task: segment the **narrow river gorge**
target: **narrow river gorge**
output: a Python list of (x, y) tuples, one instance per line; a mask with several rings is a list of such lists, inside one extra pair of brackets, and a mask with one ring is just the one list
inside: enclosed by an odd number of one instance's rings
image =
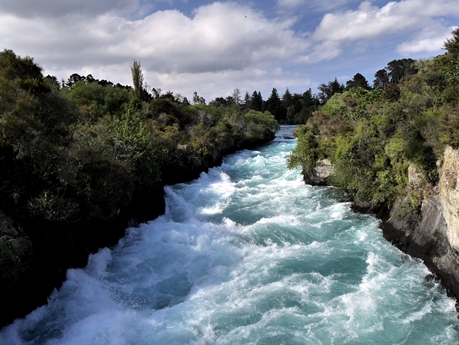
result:
[(435, 280), (427, 279), (429, 272), (423, 263), (402, 253), (383, 238), (377, 219), (367, 215), (352, 213), (349, 203), (340, 201), (330, 188), (305, 185), (299, 170), (287, 170), (285, 156), (294, 148), (296, 140), (287, 138), (291, 128), (283, 127), (274, 141), (255, 150), (244, 150), (226, 157), (222, 166), (211, 169), (193, 182), (166, 187), (166, 214), (137, 228), (131, 228), (115, 248), (105, 248), (91, 256), (86, 268), (69, 270), (64, 285), (50, 297), (48, 304), (0, 331), (1, 344), (290, 344), (417, 344), (454, 344), (459, 342), (459, 321), (456, 316), (455, 301), (447, 297), (443, 288)]

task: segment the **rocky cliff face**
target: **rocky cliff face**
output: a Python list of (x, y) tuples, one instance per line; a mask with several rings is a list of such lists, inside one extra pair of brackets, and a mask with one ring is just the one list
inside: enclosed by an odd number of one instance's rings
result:
[[(459, 300), (459, 151), (447, 146), (442, 163), (439, 183), (436, 187), (429, 184), (423, 171), (411, 165), (408, 170), (408, 176), (409, 180), (406, 197), (399, 200), (389, 209), (373, 209), (368, 205), (360, 203), (354, 203), (352, 209), (358, 212), (373, 213), (382, 219), (381, 226), (385, 238), (400, 249), (413, 257), (420, 258), (442, 283), (450, 296)], [(327, 185), (327, 179), (333, 170), (332, 164), (328, 161), (319, 161), (314, 173), (304, 174), (305, 183), (313, 185)], [(420, 209), (419, 213), (414, 212), (410, 205), (413, 201), (413, 197), (417, 197)]]
[[(459, 299), (459, 187), (458, 183), (459, 163), (459, 151), (447, 147), (444, 154), (443, 164), (440, 170), (440, 178), (438, 186), (429, 186), (421, 172), (411, 166), (409, 170), (409, 189), (414, 190), (422, 188), (425, 196), (421, 201), (420, 216), (406, 210), (406, 200), (400, 200), (392, 207), (388, 219), (381, 224), (384, 236), (395, 245), (412, 256), (422, 259), (432, 272), (440, 279), (450, 296)], [(430, 187), (430, 192), (426, 192)]]
[(324, 159), (317, 162), (315, 167), (312, 172), (303, 171), (303, 178), (306, 184), (318, 186), (323, 186), (328, 185), (328, 177), (332, 174), (333, 170), (333, 166), (329, 159)]
[(447, 147), (445, 151), (439, 186), (439, 198), (443, 209), (443, 213), (447, 226), (447, 234), (448, 242), (454, 250), (459, 251), (459, 185), (458, 181), (459, 167), (459, 150), (454, 150), (450, 147)]
[(449, 295), (459, 299), (459, 257), (449, 242), (447, 234), (449, 230), (444, 216), (443, 207), (440, 201), (439, 194), (434, 194), (429, 200), (425, 200), (422, 206), (421, 211), (422, 218), (411, 213), (405, 213), (404, 206), (404, 199), (397, 202), (390, 211), (389, 218), (381, 223), (381, 227), (385, 238), (403, 251), (414, 257), (422, 259), (427, 266), (441, 281), (443, 285), (447, 290)]

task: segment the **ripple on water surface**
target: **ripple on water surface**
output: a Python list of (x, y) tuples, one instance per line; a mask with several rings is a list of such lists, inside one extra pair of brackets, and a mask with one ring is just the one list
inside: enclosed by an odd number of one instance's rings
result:
[(351, 213), (349, 204), (338, 201), (331, 188), (318, 188), (304, 185), (299, 172), (285, 169), (285, 156), (296, 144), (286, 136), (255, 151), (242, 151), (228, 157), (221, 167), (212, 169), (194, 182), (167, 187), (167, 213), (153, 221), (131, 229), (114, 249), (106, 248), (91, 256), (87, 268), (69, 270), (63, 287), (51, 296), (49, 303), (0, 332), (0, 344), (323, 344), (453, 344), (459, 341), (459, 324), (455, 314), (454, 303), (435, 282), (423, 279), (429, 273), (423, 264), (401, 253), (384, 240), (378, 228), (378, 221), (368, 216)]

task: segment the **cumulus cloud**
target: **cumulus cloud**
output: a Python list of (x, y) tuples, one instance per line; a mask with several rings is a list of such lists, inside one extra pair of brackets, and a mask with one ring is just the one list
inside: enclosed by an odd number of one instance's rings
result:
[(36, 17), (42, 17), (53, 18), (68, 15), (74, 13), (85, 14), (83, 15), (92, 16), (109, 12), (114, 12), (123, 11), (133, 7), (138, 4), (138, 0), (80, 0), (76, 1), (54, 0), (16, 0), (12, 1), (0, 1), (0, 13), (9, 14), (16, 16), (25, 18)]
[(49, 21), (45, 18), (38, 18), (34, 20), (7, 15), (0, 15), (0, 28), (4, 34), (0, 41), (5, 47), (14, 46), (29, 50), (29, 54), (39, 58), (46, 55), (48, 60), (55, 65), (90, 64), (95, 65), (119, 63), (123, 61), (131, 61), (135, 58), (144, 60), (148, 66), (160, 72), (199, 73), (209, 71), (242, 70), (254, 64), (284, 60), (305, 51), (308, 45), (305, 39), (295, 34), (289, 27), (292, 23), (267, 20), (259, 13), (248, 7), (239, 7), (229, 3), (216, 3), (196, 9), (192, 19), (176, 10), (162, 11), (156, 12), (140, 20), (131, 21), (108, 14), (102, 15), (90, 20), (80, 15), (69, 18), (68, 16)]
[(406, 0), (402, 1), (391, 1), (381, 7), (374, 5), (369, 1), (362, 1), (357, 9), (325, 14), (318, 26), (310, 38), (316, 42), (312, 53), (301, 59), (306, 62), (316, 62), (322, 60), (331, 59), (338, 56), (342, 52), (341, 46), (351, 43), (355, 45), (365, 40), (369, 46), (377, 44), (379, 40), (383, 41), (392, 35), (396, 35), (400, 37), (422, 30), (422, 33), (408, 41), (398, 44), (396, 51), (403, 54), (438, 51), (441, 47), (440, 41), (444, 40), (446, 28), (438, 22), (438, 17), (459, 15), (459, 8), (455, 0), (440, 0), (435, 2), (428, 0)]
[(303, 4), (306, 1), (302, 0), (278, 0), (277, 2), (278, 6), (283, 7), (296, 7)]
[(284, 9), (296, 9), (301, 8), (320, 12), (329, 11), (340, 7), (346, 4), (352, 3), (357, 0), (277, 0), (277, 7)]
[(452, 0), (440, 0), (435, 2), (428, 0), (406, 0), (398, 2), (392, 1), (380, 8), (374, 5), (369, 1), (365, 1), (361, 3), (357, 10), (340, 13), (330, 13), (325, 15), (314, 34), (315, 40), (332, 40), (337, 41), (376, 38), (407, 30), (422, 28), (433, 22), (432, 19), (439, 16), (459, 15), (459, 8), (456, 1)]
[(333, 41), (325, 41), (315, 45), (312, 52), (307, 55), (299, 57), (299, 62), (308, 63), (310, 64), (325, 60), (330, 60), (334, 58), (339, 56), (342, 52), (340, 48), (338, 43)]
[[(33, 56), (45, 69), (45, 73), (53, 74), (60, 78), (66, 78), (74, 72), (123, 83), (130, 83), (130, 67), (134, 59), (141, 61), (147, 82), (152, 86), (181, 93), (188, 93), (191, 84), (194, 91), (214, 92), (220, 90), (253, 85), (257, 89), (288, 86), (303, 85), (306, 89), (313, 73), (322, 83), (322, 73), (336, 69), (336, 65), (351, 66), (352, 62), (342, 63), (338, 61), (367, 54), (378, 42), (391, 48), (391, 53), (405, 54), (434, 51), (442, 47), (437, 44), (450, 30), (446, 27), (451, 25), (444, 17), (459, 15), (459, 8), (454, 0), (413, 0), (391, 1), (380, 7), (374, 5), (381, 2), (354, 0), (277, 0), (277, 18), (270, 17), (273, 12), (261, 10), (265, 3), (255, 1), (246, 6), (233, 2), (215, 2), (185, 13), (178, 10), (152, 11), (161, 1), (176, 6), (185, 0), (83, 0), (79, 1), (45, 0), (39, 2), (30, 0), (0, 1), (0, 47), (14, 50), (17, 54)], [(295, 19), (280, 10), (295, 12)], [(304, 24), (305, 32), (295, 31)], [(255, 9), (256, 4), (260, 5), (260, 10)]]
[[(73, 12), (71, 7), (57, 11), (66, 12), (65, 16), (58, 16), (50, 20), (46, 15), (29, 18), (24, 15), (0, 13), (0, 45), (6, 48), (12, 48), (17, 54), (33, 56), (38, 63), (43, 64), (46, 72), (64, 78), (63, 73), (68, 73), (65, 78), (72, 73), (91, 73), (97, 78), (106, 78), (118, 82), (108, 75), (109, 70), (124, 82), (129, 82), (130, 66), (134, 59), (141, 61), (144, 70), (153, 80), (147, 82), (152, 85), (168, 83), (172, 86), (179, 81), (211, 78), (218, 81), (217, 73), (226, 73), (225, 78), (230, 74), (240, 76), (251, 74), (246, 71), (251, 68), (268, 71), (285, 61), (294, 60), (308, 49), (308, 40), (291, 30), (292, 20), (269, 20), (249, 6), (241, 6), (234, 3), (217, 3), (199, 7), (189, 17), (177, 10), (157, 11), (141, 19), (131, 20), (120, 17), (109, 11), (98, 15), (86, 16), (84, 12)], [(105, 8), (101, 4), (100, 13)], [(91, 2), (85, 0), (89, 7)], [(123, 68), (126, 72), (119, 72)]]
[(439, 50), (443, 48), (445, 42), (450, 33), (454, 28), (452, 27), (446, 29), (442, 26), (437, 27), (433, 26), (435, 27), (430, 27), (423, 30), (416, 36), (414, 40), (401, 43), (397, 47), (397, 51), (402, 54), (407, 55), (414, 54), (422, 52), (434, 52)]
[(158, 12), (137, 23), (132, 23), (136, 32), (142, 33), (135, 39), (121, 44), (129, 46), (129, 51), (137, 51), (144, 57), (148, 57), (159, 71), (176, 71), (181, 73), (232, 70), (240, 70), (258, 63), (270, 61), (278, 61), (288, 58), (305, 50), (307, 46), (307, 42), (290, 30), (288, 22), (277, 22), (269, 21), (256, 12), (247, 7), (238, 7), (224, 3), (215, 3), (198, 8), (191, 19), (176, 11)]

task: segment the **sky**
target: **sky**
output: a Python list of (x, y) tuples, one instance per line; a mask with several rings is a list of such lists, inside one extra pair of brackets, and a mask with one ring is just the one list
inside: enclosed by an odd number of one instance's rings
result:
[(31, 56), (43, 69), (43, 75), (49, 74), (65, 80), (74, 73), (128, 85), (132, 85), (130, 68), (135, 60), (141, 63), (145, 82), (152, 87), (184, 96), (191, 100), (194, 92), (210, 101), (216, 98), (229, 96), (236, 87), (242, 94), (260, 91), (265, 100), (275, 87), (281, 96), (287, 88), (292, 93), (302, 93), (310, 89), (316, 94), (318, 85), (337, 79), (344, 84), (357, 73), (362, 73), (372, 85), (376, 71), (383, 68), (393, 59), (414, 58), (428, 58), (445, 53), (442, 46), (459, 22), (459, 0), (366, 0), (255, 0), (249, 1), (163, 0), (0, 0), (0, 49), (10, 49), (20, 56)]

